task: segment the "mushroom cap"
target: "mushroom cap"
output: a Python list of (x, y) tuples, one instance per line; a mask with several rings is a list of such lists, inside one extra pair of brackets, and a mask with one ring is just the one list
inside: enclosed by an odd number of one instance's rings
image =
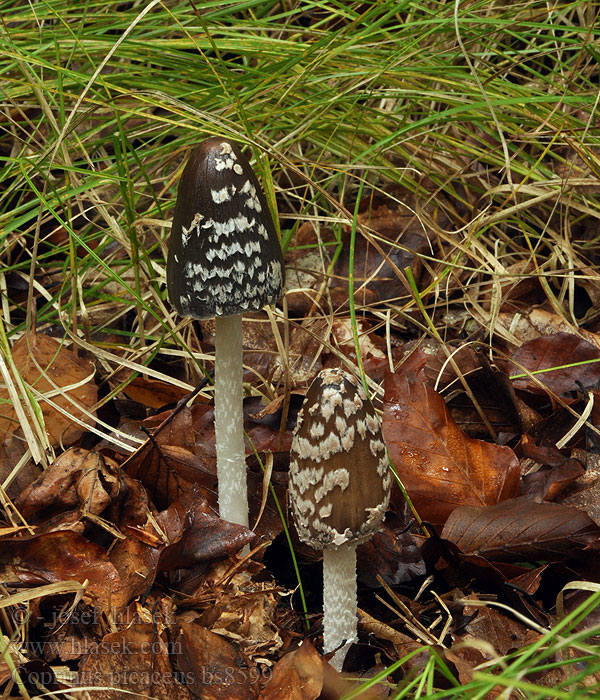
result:
[(339, 369), (325, 369), (319, 373), (309, 388), (300, 411), (291, 446), (289, 500), (300, 539), (314, 548), (337, 547), (349, 542), (359, 543), (366, 540), (379, 529), (389, 503), (391, 486), (391, 473), (378, 417), (374, 411), (362, 386), (354, 377)]
[(281, 248), (265, 196), (249, 163), (238, 146), (225, 138), (215, 137), (206, 140), (194, 149), (180, 179), (172, 226), (167, 264), (167, 288), (170, 301), (180, 315), (203, 319), (219, 316), (230, 316), (259, 309), (278, 300), (282, 294), (284, 279), (284, 266)]

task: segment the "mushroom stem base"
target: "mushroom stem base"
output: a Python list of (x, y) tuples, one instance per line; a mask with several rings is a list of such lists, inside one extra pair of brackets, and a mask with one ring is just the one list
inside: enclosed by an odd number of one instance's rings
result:
[(219, 513), (221, 518), (248, 527), (248, 506), (242, 408), (243, 394), (243, 367), (242, 314), (228, 317), (216, 317), (215, 342), (215, 377), (214, 394)]
[(329, 548), (323, 550), (324, 610), (324, 652), (328, 653), (341, 647), (334, 655), (330, 663), (340, 671), (350, 643), (355, 642), (357, 638), (357, 595), (356, 572), (356, 544), (348, 543), (335, 549)]

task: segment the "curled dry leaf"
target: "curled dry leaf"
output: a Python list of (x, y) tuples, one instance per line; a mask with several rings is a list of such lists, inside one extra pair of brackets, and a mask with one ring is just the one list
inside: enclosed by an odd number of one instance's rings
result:
[[(600, 380), (600, 348), (574, 334), (561, 332), (538, 338), (525, 343), (512, 354), (513, 365), (511, 369), (511, 374), (522, 374), (524, 370), (528, 372), (539, 372), (534, 375), (538, 383), (529, 376), (513, 380), (516, 388), (536, 393), (544, 392), (538, 382), (557, 394), (578, 390), (578, 384), (588, 387), (597, 386)], [(576, 366), (566, 367), (574, 363), (584, 363)]]
[(285, 655), (274, 667), (271, 679), (259, 697), (259, 700), (315, 700), (321, 696), (324, 684), (325, 662), (312, 645), (308, 641), (304, 641), (298, 649)]
[[(13, 361), (25, 383), (41, 394), (38, 400), (43, 414), (45, 426), (51, 445), (69, 445), (78, 440), (85, 431), (87, 426), (94, 424), (94, 413), (92, 409), (97, 400), (97, 388), (94, 382), (94, 367), (92, 363), (76, 355), (54, 338), (38, 333), (21, 336), (12, 349)], [(15, 410), (10, 404), (8, 389), (0, 387), (0, 402), (5, 402), (0, 419), (0, 442), (19, 427)], [(84, 425), (79, 425), (74, 419), (80, 419)], [(63, 408), (68, 414), (67, 416), (58, 409)]]
[[(88, 691), (92, 700), (112, 700), (116, 698), (151, 697), (157, 700), (191, 700), (191, 694), (187, 687), (181, 683), (171, 664), (170, 651), (166, 634), (161, 632), (154, 623), (135, 623), (125, 629), (107, 634), (81, 665), (77, 678), (77, 686), (100, 686), (100, 689)], [(118, 690), (127, 691), (120, 694)]]
[(159, 566), (160, 570), (171, 570), (190, 567), (200, 562), (226, 557), (237, 552), (254, 539), (255, 534), (243, 526), (219, 518), (197, 491), (195, 487), (157, 516), (157, 522), (168, 538), (169, 543), (161, 552)]
[(441, 396), (427, 385), (417, 374), (411, 372), (404, 374), (387, 374), (385, 382), (383, 432), (393, 463), (417, 510), (422, 518), (436, 524), (442, 524), (456, 507), (468, 504), (477, 505), (491, 505), (518, 495), (520, 471), (518, 461), (512, 449), (468, 437), (460, 430), (451, 416)]
[(600, 336), (583, 328), (577, 328), (567, 321), (564, 317), (541, 308), (534, 308), (528, 314), (518, 313), (520, 314), (500, 312), (497, 325), (506, 329), (511, 329), (520, 344), (533, 340), (541, 336), (547, 336), (562, 332), (572, 334), (577, 334), (590, 343), (600, 348)]
[(503, 656), (510, 653), (514, 649), (522, 647), (530, 632), (527, 627), (517, 620), (506, 616), (495, 608), (475, 604), (480, 601), (474, 593), (469, 596), (475, 605), (466, 604), (462, 611), (462, 617), (470, 620), (458, 631), (453, 634), (455, 641), (467, 642), (471, 640), (484, 640), (492, 646), (496, 654), (491, 655), (482, 650), (487, 660), (499, 655)]
[(207, 700), (254, 700), (258, 693), (261, 670), (231, 644), (216, 634), (195, 623), (183, 622), (175, 643), (177, 663), (183, 673), (188, 686), (195, 696)]
[(15, 503), (24, 517), (28, 518), (45, 509), (67, 509), (79, 507), (85, 512), (99, 515), (118, 494), (119, 490), (118, 466), (113, 460), (97, 453), (78, 448), (72, 448), (59, 456), (42, 475), (22, 492)]
[(32, 580), (45, 583), (52, 583), (60, 581), (75, 580), (81, 582), (88, 581), (86, 592), (91, 594), (97, 607), (107, 611), (122, 609), (127, 602), (128, 593), (121, 580), (118, 571), (109, 560), (104, 549), (75, 532), (69, 531), (58, 531), (31, 537), (26, 537), (3, 540), (0, 550), (0, 562), (10, 567), (12, 578), (27, 582)]
[(249, 583), (244, 596), (239, 593), (224, 597), (214, 606), (208, 609), (200, 618), (200, 622), (223, 637), (229, 638), (237, 643), (249, 657), (253, 658), (267, 654), (273, 655), (283, 644), (277, 628), (273, 623), (274, 611), (277, 605), (277, 601), (273, 592), (260, 590), (260, 586)]
[(480, 508), (467, 506), (456, 509), (448, 519), (442, 533), (443, 537), (455, 543), (466, 554), (473, 554), (497, 561), (511, 561), (562, 560), (566, 557), (577, 555), (586, 545), (600, 538), (600, 528), (582, 511), (556, 503), (536, 503), (520, 497), (486, 508)]
[[(359, 681), (350, 680), (342, 676), (320, 656), (313, 646), (305, 640), (298, 649), (287, 654), (277, 663), (273, 670), (270, 680), (260, 695), (258, 700), (317, 700), (317, 698), (327, 698), (333, 700), (347, 695), (359, 685)], [(363, 691), (357, 696), (365, 700), (375, 700), (382, 697), (381, 688), (377, 686)]]
[(405, 522), (397, 517), (393, 513), (388, 512), (386, 519), (378, 532), (374, 534), (372, 538), (357, 548), (357, 574), (360, 584), (375, 588), (381, 586), (378, 577), (383, 578), (388, 584), (393, 585), (410, 581), (425, 573), (425, 567), (418, 547), (411, 533), (407, 530)]
[[(174, 414), (172, 410), (164, 412), (141, 423), (151, 435), (122, 465), (122, 469), (130, 476), (143, 484), (153, 502), (159, 510), (165, 509), (189, 489), (192, 483), (206, 480), (207, 472), (205, 460), (195, 452), (195, 412), (205, 413), (209, 411), (209, 406), (199, 405), (196, 412), (189, 408), (185, 408)], [(211, 436), (214, 442), (214, 426)], [(209, 475), (210, 483), (215, 479)]]
[(525, 475), (522, 480), (521, 494), (532, 500), (556, 501), (561, 494), (581, 477), (585, 474), (585, 470), (581, 463), (574, 459), (569, 459), (562, 464), (549, 468), (543, 467), (538, 471)]

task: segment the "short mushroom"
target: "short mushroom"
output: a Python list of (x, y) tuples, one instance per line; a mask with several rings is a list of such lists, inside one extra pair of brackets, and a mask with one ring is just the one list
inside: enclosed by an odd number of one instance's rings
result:
[(391, 474), (379, 420), (362, 386), (350, 374), (338, 369), (323, 369), (309, 387), (300, 412), (291, 445), (289, 499), (299, 538), (314, 548), (323, 550), (324, 608), (324, 653), (337, 650), (332, 659), (333, 665), (340, 670), (350, 643), (357, 640), (356, 546), (371, 537), (380, 527), (390, 500)]
[(179, 184), (170, 240), (167, 267), (167, 288), (170, 301), (180, 315), (200, 319), (215, 317), (215, 376), (214, 397), (219, 511), (222, 518), (248, 527), (248, 508), (242, 406), (243, 393), (242, 376), (242, 313), (257, 310), (280, 299), (284, 281), (284, 266), (281, 248), (265, 196), (249, 163), (238, 146), (225, 138), (215, 137), (206, 140), (196, 147), (185, 167)]

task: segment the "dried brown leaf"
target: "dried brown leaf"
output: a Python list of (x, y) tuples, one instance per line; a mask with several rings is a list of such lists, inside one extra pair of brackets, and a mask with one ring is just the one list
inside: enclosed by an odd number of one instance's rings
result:
[[(129, 700), (133, 697), (151, 697), (157, 700), (191, 700), (191, 694), (187, 687), (179, 681), (171, 664), (166, 634), (160, 632), (156, 625), (151, 623), (135, 623), (125, 629), (105, 635), (103, 639), (81, 665), (77, 678), (77, 686), (100, 686), (104, 689), (88, 691), (92, 700)], [(182, 658), (181, 653), (177, 658)]]
[(383, 432), (393, 463), (415, 506), (422, 518), (437, 524), (443, 523), (456, 507), (467, 504), (490, 505), (517, 495), (519, 486), (519, 467), (517, 458), (511, 449), (468, 437), (458, 427), (449, 412), (442, 397), (413, 373), (391, 374), (386, 375), (384, 401)]
[[(13, 360), (23, 380), (37, 391), (48, 395), (53, 403), (84, 423), (90, 425), (94, 423), (92, 408), (97, 400), (97, 388), (94, 382), (94, 367), (92, 363), (75, 354), (55, 339), (43, 334), (37, 333), (22, 336), (15, 344), (12, 349)], [(44, 419), (45, 426), (50, 442), (53, 446), (73, 444), (87, 430), (42, 398), (39, 400)], [(6, 402), (0, 417), (0, 442), (18, 428), (18, 423), (15, 410), (10, 404), (8, 390), (0, 387), (0, 401)], [(68, 391), (64, 387), (80, 384)], [(78, 403), (83, 408), (77, 408), (71, 401)]]
[(192, 693), (204, 700), (252, 700), (257, 697), (260, 672), (259, 668), (227, 641), (218, 635), (195, 623), (183, 622), (175, 645), (178, 651), (177, 662)]
[(465, 554), (474, 554), (491, 560), (508, 561), (560, 560), (580, 552), (586, 545), (600, 538), (600, 528), (582, 511), (556, 503), (536, 503), (521, 497), (483, 508), (467, 506), (456, 509), (448, 519), (442, 533), (443, 537), (455, 543)]
[(95, 600), (95, 604), (104, 610), (119, 610), (128, 602), (126, 590), (115, 567), (108, 559), (106, 552), (98, 545), (88, 540), (78, 533), (70, 531), (56, 531), (35, 536), (3, 540), (0, 550), (0, 562), (8, 565), (12, 571), (12, 577), (25, 581), (34, 580), (38, 582), (51, 583), (68, 580), (88, 581), (87, 590)]
[(273, 670), (273, 674), (268, 684), (260, 695), (258, 700), (316, 700), (320, 696), (323, 689), (325, 661), (308, 641), (304, 641), (298, 649), (285, 655), (276, 665)]
[(194, 487), (177, 501), (157, 516), (157, 522), (167, 536), (169, 543), (161, 552), (159, 566), (161, 570), (171, 570), (190, 567), (197, 563), (226, 557), (237, 552), (254, 539), (254, 533), (243, 526), (220, 519)]
[(29, 485), (16, 500), (16, 504), (24, 517), (29, 518), (40, 511), (48, 509), (59, 510), (78, 507), (84, 512), (100, 514), (117, 495), (119, 491), (119, 476), (117, 464), (108, 457), (80, 448), (71, 448), (59, 456), (38, 479)]
[[(559, 394), (578, 390), (578, 384), (588, 387), (598, 386), (600, 379), (600, 348), (573, 334), (561, 332), (541, 337), (525, 343), (512, 354), (513, 365), (511, 369), (511, 374), (520, 374), (524, 371), (536, 372), (535, 378), (554, 393)], [(514, 380), (514, 387), (536, 393), (544, 392), (530, 376)], [(566, 366), (574, 363), (586, 363), (571, 367)]]

